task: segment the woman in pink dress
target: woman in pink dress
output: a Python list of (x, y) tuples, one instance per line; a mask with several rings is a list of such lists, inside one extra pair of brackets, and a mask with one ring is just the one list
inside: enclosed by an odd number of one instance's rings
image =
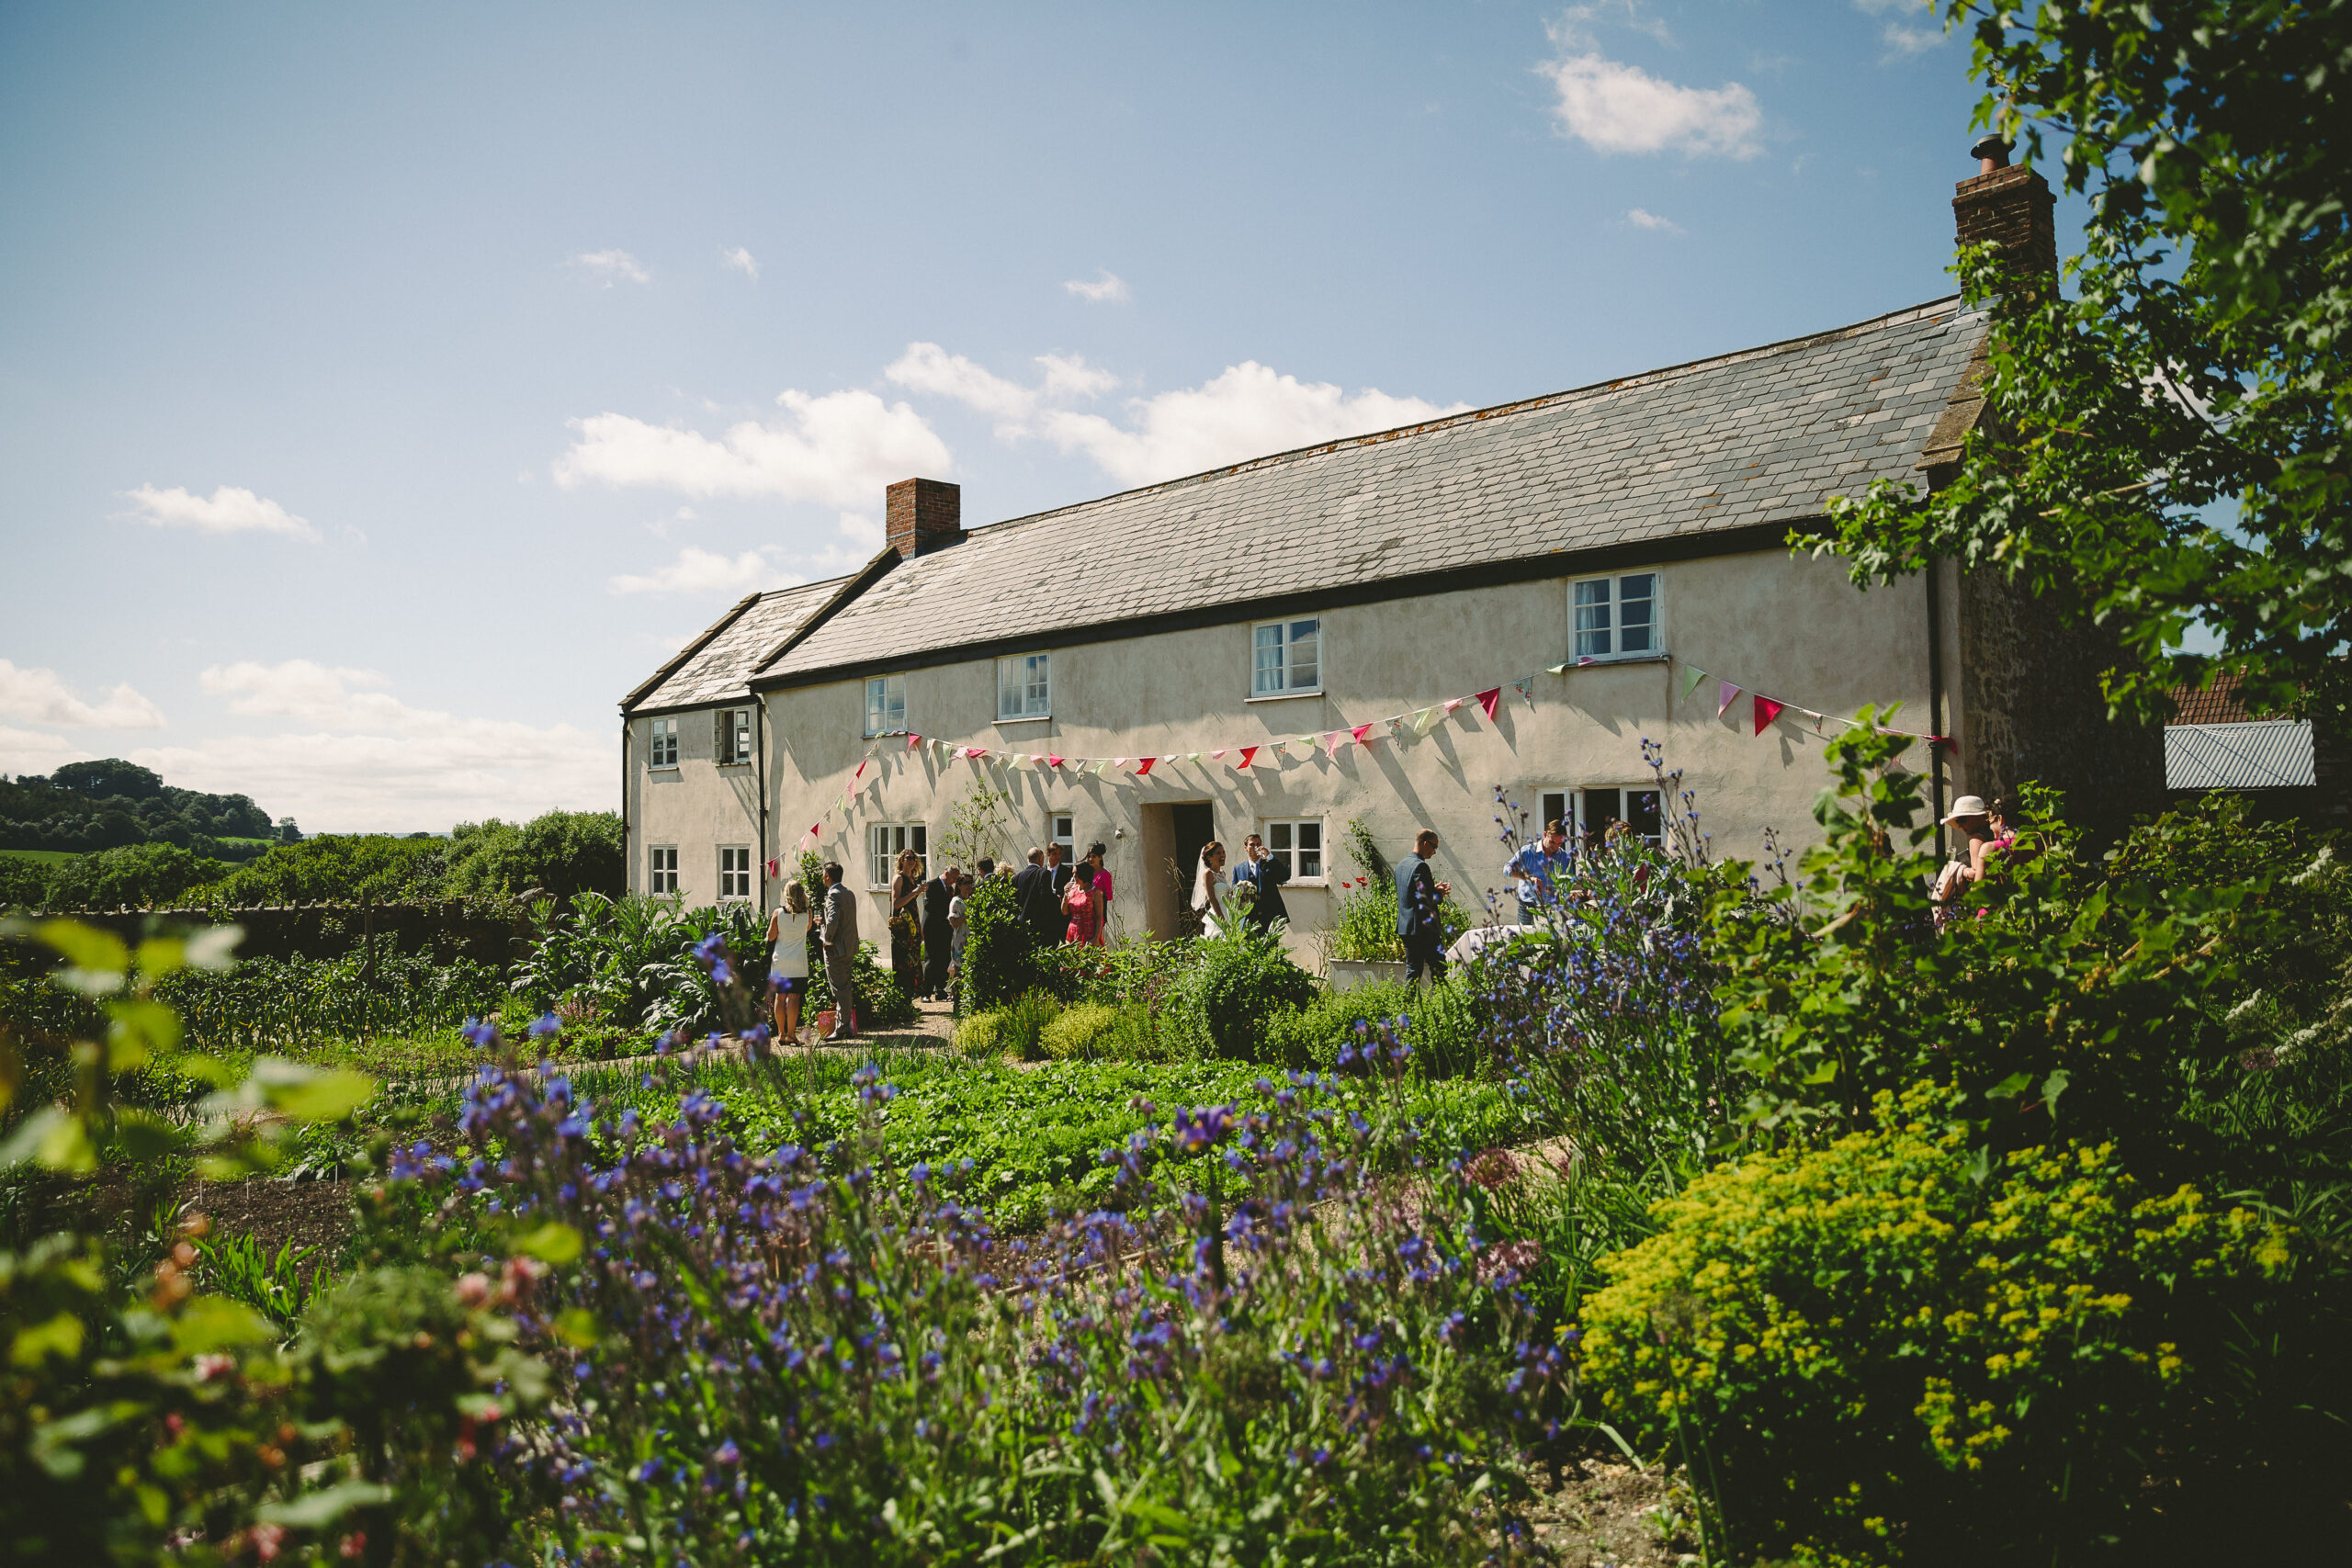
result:
[(1094, 888), (1094, 876), (1089, 864), (1082, 863), (1075, 868), (1063, 896), (1062, 908), (1069, 921), (1065, 942), (1077, 945), (1099, 945), (1102, 907)]
[(1098, 840), (1090, 845), (1084, 863), (1093, 874), (1093, 893), (1099, 908), (1099, 916), (1096, 925), (1095, 946), (1107, 946), (1107, 935), (1114, 896), (1112, 877), (1103, 863), (1108, 850), (1103, 842)]

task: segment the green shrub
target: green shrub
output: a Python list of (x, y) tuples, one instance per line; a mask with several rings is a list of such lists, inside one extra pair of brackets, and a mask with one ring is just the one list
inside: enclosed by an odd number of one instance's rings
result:
[(1047, 1027), (1062, 1014), (1061, 1003), (1048, 992), (1033, 989), (1000, 1013), (1002, 1021), (998, 1036), (1006, 1055), (1026, 1062), (1045, 1059), (1044, 1034)]
[[(875, 942), (861, 942), (852, 967), (858, 996), (858, 1027), (868, 1029), (892, 1030), (910, 1027), (919, 1014), (913, 1002), (899, 984), (894, 974), (880, 964)], [(805, 1005), (808, 1016), (835, 1007), (823, 964), (812, 964), (808, 1001)]]
[(2290, 1259), (2282, 1233), (2247, 1209), (2211, 1207), (2194, 1188), (2145, 1198), (2107, 1145), (2026, 1149), (1996, 1163), (1973, 1149), (1951, 1093), (1920, 1086), (1896, 1103), (1882, 1095), (1879, 1126), (1813, 1152), (1757, 1156), (1720, 1167), (1653, 1210), (1665, 1230), (1601, 1263), (1611, 1282), (1582, 1303), (1586, 1389), (1638, 1444), (1678, 1449), (1702, 1484), (1713, 1486), (1736, 1560), (1789, 1550), (1879, 1562), (1927, 1542), (1936, 1556), (1991, 1562), (2030, 1551), (2039, 1559), (2112, 1531), (2156, 1465), (2186, 1460), (2211, 1393), (2237, 1372), (2224, 1350), (2231, 1314), (2257, 1311)]
[(1111, 1025), (1098, 1043), (1098, 1055), (1116, 1060), (1130, 1062), (1159, 1062), (1169, 1060), (1173, 1054), (1170, 1043), (1160, 1027), (1158, 1015), (1145, 1003), (1134, 1003), (1118, 1009)]
[(1283, 1011), (1309, 1005), (1317, 991), (1314, 979), (1289, 959), (1278, 937), (1237, 921), (1218, 935), (1198, 942), (1196, 962), (1172, 987), (1166, 1021), (1180, 1040), (1195, 1054), (1236, 1060), (1264, 1060), (1269, 1050), (1267, 1033), (1271, 1021)]
[(1483, 1062), (1479, 1025), (1464, 979), (1456, 974), (1442, 985), (1421, 987), (1399, 981), (1384, 981), (1340, 993), (1319, 992), (1305, 1006), (1276, 1013), (1266, 1023), (1264, 1059), (1285, 1066), (1329, 1068), (1342, 1044), (1357, 1038), (1360, 1029), (1383, 1025), (1396, 1027), (1399, 1037), (1411, 1045), (1419, 1072), (1429, 1077), (1475, 1077)]
[(1054, 1060), (1067, 1060), (1097, 1055), (1097, 1045), (1117, 1021), (1120, 1010), (1106, 1004), (1089, 1002), (1069, 1008), (1044, 1028), (1040, 1041), (1046, 1055)]
[(954, 1047), (960, 1055), (978, 1060), (991, 1059), (1001, 1055), (1003, 1048), (1000, 1039), (1005, 1016), (1002, 1010), (969, 1016), (956, 1024), (953, 1039)]
[(966, 903), (967, 942), (960, 979), (960, 1008), (974, 1014), (1007, 1005), (1038, 986), (1035, 935), (1020, 917), (1017, 897), (1010, 878), (999, 874), (980, 881)]

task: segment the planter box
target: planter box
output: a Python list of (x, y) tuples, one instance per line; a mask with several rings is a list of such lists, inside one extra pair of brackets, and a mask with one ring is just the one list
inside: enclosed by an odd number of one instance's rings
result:
[(1408, 964), (1402, 961), (1351, 961), (1330, 960), (1328, 966), (1328, 980), (1333, 994), (1342, 993), (1365, 986), (1389, 981), (1404, 981), (1408, 974)]

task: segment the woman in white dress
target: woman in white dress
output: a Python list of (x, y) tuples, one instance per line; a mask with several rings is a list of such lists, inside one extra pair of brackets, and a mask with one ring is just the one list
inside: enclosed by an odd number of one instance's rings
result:
[(786, 885), (782, 907), (772, 914), (767, 934), (774, 945), (770, 964), (774, 985), (773, 1002), (777, 1039), (782, 1042), (798, 1043), (802, 1001), (809, 984), (808, 942), (813, 920), (810, 901), (806, 887), (797, 881)]
[(1228, 886), (1223, 869), (1227, 856), (1221, 843), (1212, 840), (1202, 847), (1192, 903), (1201, 920), (1204, 937), (1221, 934), (1227, 915), (1222, 892)]

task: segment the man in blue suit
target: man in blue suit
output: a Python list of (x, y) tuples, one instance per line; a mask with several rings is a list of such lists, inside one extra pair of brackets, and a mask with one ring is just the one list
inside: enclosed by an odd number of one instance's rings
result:
[(1269, 928), (1275, 919), (1287, 919), (1286, 907), (1280, 887), (1291, 877), (1288, 866), (1271, 856), (1260, 834), (1252, 833), (1245, 840), (1245, 863), (1234, 871), (1232, 880), (1237, 898), (1245, 886), (1254, 890), (1247, 908), (1247, 920), (1253, 929), (1261, 932)]
[(1404, 942), (1410, 981), (1427, 972), (1434, 982), (1443, 980), (1446, 965), (1442, 955), (1442, 903), (1450, 891), (1450, 883), (1436, 880), (1429, 862), (1438, 847), (1439, 836), (1433, 829), (1423, 829), (1417, 836), (1414, 852), (1397, 864), (1396, 875), (1397, 908), (1396, 933)]

